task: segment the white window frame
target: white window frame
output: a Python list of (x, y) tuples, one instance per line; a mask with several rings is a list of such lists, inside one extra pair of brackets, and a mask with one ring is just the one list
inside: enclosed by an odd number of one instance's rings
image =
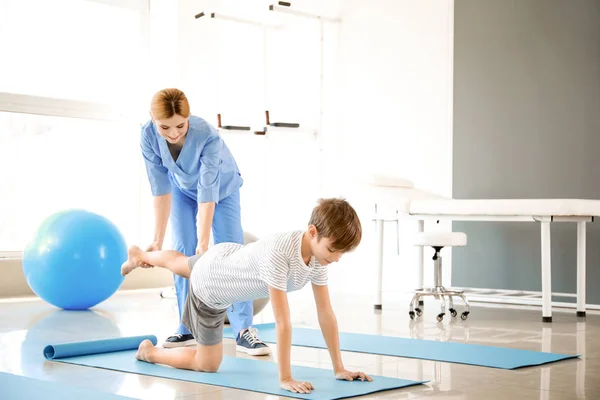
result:
[(91, 102), (61, 99), (54, 98), (19, 94), (15, 93), (0, 92), (0, 111), (5, 112), (29, 114), (60, 117), (75, 118), (79, 118), (104, 121), (121, 121), (126, 119), (129, 114), (125, 109), (116, 107), (105, 103), (95, 103)]
[[(125, 109), (119, 108), (108, 104), (69, 100), (51, 98), (10, 93), (0, 92), (0, 112), (7, 112), (59, 117), (78, 118), (101, 121), (126, 121), (132, 117), (132, 113)], [(4, 251), (0, 250), (0, 260), (7, 259), (22, 259), (22, 251)], [(141, 192), (141, 181), (139, 189)]]
[[(0, 112), (7, 112), (49, 116), (85, 119), (103, 121), (124, 121), (133, 119), (136, 115), (134, 110), (115, 106), (107, 103), (100, 103), (21, 94), (17, 93), (0, 92)], [(141, 28), (142, 47), (148, 51), (150, 36), (149, 26), (150, 16), (150, 0), (81, 0), (95, 2), (133, 10), (138, 10), (142, 19)], [(22, 258), (22, 251), (0, 251), (0, 260)]]

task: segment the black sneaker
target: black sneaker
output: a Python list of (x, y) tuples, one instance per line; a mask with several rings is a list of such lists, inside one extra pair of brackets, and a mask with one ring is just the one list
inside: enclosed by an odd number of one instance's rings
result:
[(189, 346), (197, 344), (192, 334), (176, 334), (167, 338), (163, 344), (163, 348), (172, 348)]
[(236, 350), (254, 356), (266, 355), (270, 354), (270, 348), (263, 342), (258, 338), (258, 332), (256, 328), (250, 328), (241, 335), (241, 337), (239, 333), (236, 342)]

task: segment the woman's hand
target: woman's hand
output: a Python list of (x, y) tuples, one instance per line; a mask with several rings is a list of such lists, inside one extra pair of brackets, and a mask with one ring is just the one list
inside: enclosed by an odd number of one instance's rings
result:
[[(162, 243), (156, 242), (154, 242), (148, 246), (146, 250), (147, 251), (160, 251), (162, 248)], [(154, 267), (154, 266), (144, 262), (141, 262), (139, 266), (143, 267), (144, 268), (149, 268)]]
[(200, 254), (206, 252), (208, 250), (208, 246), (207, 245), (202, 243), (198, 243), (195, 254)]
[(156, 242), (152, 242), (152, 244), (147, 247), (146, 251), (160, 251), (162, 248), (162, 243), (161, 243), (154, 241)]

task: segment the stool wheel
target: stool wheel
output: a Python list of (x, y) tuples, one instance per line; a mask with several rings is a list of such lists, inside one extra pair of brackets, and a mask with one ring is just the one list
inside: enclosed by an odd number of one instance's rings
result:
[(415, 311), (409, 311), (409, 315), (411, 319), (414, 319), (416, 314), (417, 318), (418, 317), (422, 316), (423, 312), (420, 308), (415, 308)]
[(466, 320), (468, 317), (469, 313), (470, 312), (466, 311), (461, 314), (461, 318), (462, 320)]
[(439, 314), (438, 314), (436, 318), (437, 320), (437, 321), (441, 322), (442, 321), (445, 314), (446, 313), (441, 313)]
[(451, 314), (452, 317), (456, 317), (457, 315), (457, 311), (455, 309), (451, 308), (449, 310)]

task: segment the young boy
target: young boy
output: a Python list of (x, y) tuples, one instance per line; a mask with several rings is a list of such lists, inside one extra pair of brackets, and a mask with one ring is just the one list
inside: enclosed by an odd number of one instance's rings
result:
[(280, 387), (295, 393), (310, 393), (314, 388), (310, 382), (299, 382), (292, 378), (290, 356), (292, 331), (287, 293), (301, 289), (311, 281), (318, 314), (319, 323), (333, 363), (335, 379), (373, 381), (364, 372), (350, 372), (344, 368), (341, 358), (337, 321), (330, 302), (327, 284), (327, 265), (338, 261), (344, 253), (354, 250), (360, 242), (362, 234), (361, 224), (355, 211), (344, 199), (321, 199), (313, 210), (308, 227), (305, 231), (282, 233), (245, 245), (230, 243), (221, 243), (210, 248), (205, 253), (190, 257), (172, 250), (145, 252), (136, 246), (129, 249), (129, 259), (122, 265), (122, 274), (126, 275), (137, 267), (156, 266), (166, 268), (178, 275), (189, 278), (190, 289), (182, 320), (199, 344), (194, 348), (161, 349), (156, 347), (148, 340), (141, 343), (135, 357), (141, 361), (164, 364), (177, 368), (216, 373), (221, 363), (223, 354), (222, 339), (225, 310), (233, 303), (270, 297), (276, 321)]

